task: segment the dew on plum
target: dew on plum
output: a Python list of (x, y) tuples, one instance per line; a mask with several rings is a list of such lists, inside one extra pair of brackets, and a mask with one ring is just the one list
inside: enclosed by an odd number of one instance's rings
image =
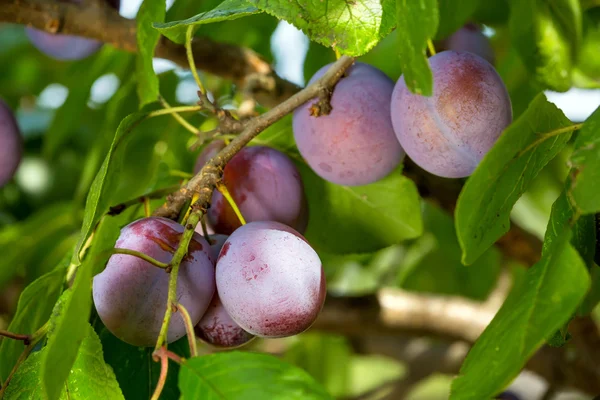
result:
[[(135, 256), (115, 253), (109, 260), (104, 271), (96, 276), (93, 281), (93, 299), (99, 315), (106, 327), (116, 336), (127, 343), (138, 346), (154, 346), (162, 324), (167, 302), (169, 273)], [(198, 234), (194, 234), (187, 254), (180, 266), (177, 284), (177, 300), (188, 310), (193, 324), (197, 323), (203, 316), (215, 292), (214, 261), (210, 247), (206, 240)], [(138, 220), (124, 227), (116, 243), (116, 247), (139, 251), (159, 261), (166, 263), (170, 262), (178, 246), (184, 227), (168, 219), (155, 217), (151, 217)], [(168, 334), (168, 343), (173, 342), (186, 334), (185, 326), (179, 313), (175, 312), (171, 319)]]

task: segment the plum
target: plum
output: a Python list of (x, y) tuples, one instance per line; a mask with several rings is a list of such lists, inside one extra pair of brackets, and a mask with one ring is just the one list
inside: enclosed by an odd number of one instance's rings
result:
[(495, 399), (500, 400), (520, 400), (520, 397), (516, 394), (510, 391), (505, 391), (498, 395)]
[(483, 58), (493, 65), (495, 60), (493, 49), (489, 40), (483, 33), (479, 26), (472, 23), (468, 23), (458, 30), (445, 40), (443, 45), (447, 50), (451, 50), (459, 52), (464, 51), (473, 53)]
[[(258, 221), (277, 221), (292, 227), (299, 232), (305, 232), (308, 220), (308, 207), (303, 185), (299, 172), (291, 160), (284, 154), (274, 149), (263, 146), (245, 147), (231, 159), (224, 169), (223, 181), (247, 222)], [(230, 205), (220, 192), (214, 190), (211, 205), (207, 213), (208, 221), (215, 232), (223, 234), (230, 234), (241, 225), (240, 221)]]
[(4, 186), (14, 175), (20, 162), (22, 154), (22, 141), (20, 131), (13, 113), (6, 103), (0, 99), (0, 187)]
[[(71, 35), (59, 34), (54, 34), (28, 27), (25, 30), (27, 35), (34, 46), (47, 55), (58, 60), (79, 60), (85, 58), (98, 51), (103, 44), (98, 41), (86, 38)], [(118, 10), (120, 6), (120, 0), (106, 0), (112, 7)], [(73, 3), (81, 4), (82, 0), (68, 0)]]
[[(167, 303), (169, 274), (165, 271), (133, 255), (115, 254), (110, 258), (104, 271), (94, 277), (93, 284), (93, 299), (100, 318), (108, 329), (121, 340), (136, 346), (153, 346), (158, 338)], [(207, 309), (215, 292), (214, 260), (208, 242), (198, 234), (194, 233), (189, 249), (180, 266), (177, 284), (177, 301), (187, 309), (194, 325), (198, 323)], [(159, 261), (166, 263), (170, 262), (179, 243), (184, 227), (168, 219), (156, 217), (148, 217), (133, 222), (123, 228), (115, 247), (139, 251)], [(168, 332), (168, 343), (173, 342), (186, 334), (185, 326), (179, 313), (175, 312), (172, 316)]]
[(252, 340), (254, 336), (240, 327), (229, 315), (223, 306), (217, 293), (216, 292), (206, 312), (200, 321), (195, 327), (196, 336), (203, 341), (216, 347), (233, 348), (241, 346)]
[[(297, 146), (301, 154), (313, 171), (325, 180), (338, 184), (352, 186), (368, 184), (379, 180), (389, 174), (403, 159), (404, 153), (394, 134), (390, 116), (390, 103), (394, 82), (377, 68), (361, 63), (356, 63), (346, 71), (346, 76), (339, 81), (334, 90), (331, 99), (332, 110), (330, 114), (316, 117), (311, 115), (311, 107), (316, 101), (311, 101), (296, 109), (293, 116), (293, 131)], [(332, 64), (321, 68), (310, 80), (309, 85), (322, 76)]]
[(226, 241), (220, 253), (216, 268), (216, 277), (217, 291), (224, 308), (234, 321), (247, 332), (262, 337), (283, 337), (298, 334), (309, 328), (315, 320), (323, 305), (326, 294), (326, 282), (321, 262), (317, 254), (301, 234), (286, 225), (272, 221), (260, 221), (249, 223), (237, 229)]
[(511, 101), (504, 83), (492, 65), (477, 55), (467, 52), (446, 51), (429, 58), (434, 80), (433, 96), (429, 97), (412, 94), (401, 77), (395, 86), (391, 104), (391, 116), (395, 132), (406, 153), (417, 165), (431, 173), (442, 177), (457, 178), (469, 176), (512, 120)]

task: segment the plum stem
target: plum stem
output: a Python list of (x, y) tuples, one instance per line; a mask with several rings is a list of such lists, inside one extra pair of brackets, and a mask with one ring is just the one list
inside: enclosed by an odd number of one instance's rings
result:
[(0, 399), (2, 399), (5, 393), (5, 391), (12, 378), (20, 366), (27, 358), (33, 349), (37, 344), (47, 333), (49, 329), (49, 324), (48, 320), (45, 324), (34, 333), (28, 337), (29, 339), (27, 343), (23, 342), (27, 345), (26, 346), (5, 381), (0, 388)]
[(168, 358), (166, 354), (166, 348), (162, 346), (159, 352), (158, 350), (154, 352), (153, 357), (159, 357), (160, 362), (161, 364), (161, 368), (159, 378), (155, 390), (152, 395), (151, 400), (158, 400), (164, 388), (166, 381), (168, 370)]
[(211, 245), (214, 244), (211, 240), (208, 231), (206, 221), (206, 217), (205, 215), (201, 218), (200, 222), (202, 229), (203, 235)]
[(157, 351), (167, 342), (168, 326), (169, 328), (173, 307), (177, 307), (177, 277), (180, 265), (182, 260), (187, 253), (189, 245), (193, 236), (196, 227), (202, 215), (202, 211), (196, 209), (192, 211), (184, 225), (185, 229), (181, 237), (179, 245), (173, 256), (173, 257), (166, 270), (170, 272), (168, 296), (164, 318), (155, 348)]
[(221, 178), (225, 165), (244, 147), (264, 130), (308, 101), (320, 95), (325, 91), (330, 91), (343, 76), (345, 72), (354, 62), (353, 58), (346, 56), (341, 56), (327, 71), (322, 77), (277, 106), (264, 113), (245, 122), (243, 129), (232, 141), (215, 156), (205, 164), (203, 168), (184, 186), (170, 197), (166, 203), (154, 212), (154, 215), (175, 219), (184, 205), (195, 193), (199, 194), (198, 200), (192, 205), (205, 213), (210, 203), (212, 193), (217, 183)]
[[(175, 112), (171, 114), (175, 120), (187, 130), (193, 134), (194, 135), (200, 135), (201, 132), (187, 121), (187, 120), (182, 117), (176, 112)], [(174, 107), (171, 107), (167, 101), (161, 96), (159, 96), (159, 100), (162, 106), (166, 109), (171, 109)]]
[(432, 40), (430, 39), (428, 39), (427, 42), (427, 46), (429, 51), (431, 55), (432, 56), (436, 55), (436, 51)]
[(184, 324), (186, 328), (187, 335), (190, 348), (190, 353), (192, 357), (196, 357), (198, 354), (197, 350), (197, 346), (195, 338), (194, 327), (190, 315), (185, 307), (181, 303), (177, 303), (177, 307), (178, 311), (180, 311)]
[(113, 254), (118, 254), (129, 255), (137, 257), (152, 264), (152, 265), (162, 269), (167, 269), (169, 266), (169, 264), (161, 262), (141, 252), (129, 249), (121, 248), (114, 248), (112, 251)]
[(147, 118), (151, 118), (153, 117), (172, 114), (186, 112), (195, 112), (200, 111), (205, 108), (199, 105), (194, 106), (187, 106), (173, 107), (166, 109), (162, 109), (151, 112), (147, 115)]
[(3, 330), (0, 329), (0, 336), (1, 336), (12, 339), (17, 340), (23, 341), (25, 345), (28, 345), (30, 340), (30, 336), (28, 335), (18, 334)]
[(206, 91), (202, 82), (198, 74), (193, 55), (192, 46), (192, 42), (194, 30), (194, 25), (190, 25), (186, 32), (186, 39), (185, 43), (186, 53), (190, 69), (197, 84), (200, 92), (204, 95), (206, 95)]
[(225, 184), (220, 180), (216, 185), (217, 190), (222, 194), (229, 204), (240, 221), (241, 225), (245, 225), (246, 222), (240, 210), (235, 201), (228, 190)]
[(139, 197), (110, 207), (107, 215), (111, 216), (115, 216), (120, 214), (127, 208), (138, 204), (146, 201), (146, 199), (158, 199), (162, 198), (171, 193), (176, 192), (180, 185), (175, 185), (160, 189), (150, 192), (145, 195)]

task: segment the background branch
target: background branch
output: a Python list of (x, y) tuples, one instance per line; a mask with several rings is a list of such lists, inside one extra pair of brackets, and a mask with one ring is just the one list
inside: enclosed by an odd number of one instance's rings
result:
[[(53, 33), (71, 34), (98, 40), (129, 52), (137, 52), (136, 21), (123, 18), (105, 2), (92, 2), (83, 5), (49, 0), (0, 0), (0, 22), (23, 24)], [(298, 86), (277, 76), (268, 62), (259, 55), (250, 49), (230, 44), (220, 43), (204, 37), (194, 38), (192, 43), (195, 62), (198, 68), (215, 75), (231, 80), (242, 88), (247, 93), (254, 96), (260, 103), (268, 107), (273, 107), (290, 97), (299, 90)], [(188, 68), (185, 47), (162, 37), (155, 51), (157, 57), (170, 60), (184, 68)]]

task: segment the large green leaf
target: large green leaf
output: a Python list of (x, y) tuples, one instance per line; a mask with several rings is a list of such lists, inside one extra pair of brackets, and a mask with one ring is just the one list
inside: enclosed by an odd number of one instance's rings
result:
[(510, 212), (515, 203), (546, 164), (555, 157), (571, 137), (572, 131), (566, 128), (572, 124), (555, 105), (547, 101), (544, 95), (540, 94), (532, 102), (527, 110), (521, 117), (505, 130), (497, 142), (465, 184), (459, 197), (455, 214), (457, 234), (463, 253), (462, 261), (466, 264), (471, 264), (500, 237), (510, 229)]
[[(105, 362), (113, 368), (117, 380), (126, 399), (150, 399), (155, 389), (160, 373), (160, 364), (152, 359), (153, 348), (143, 348), (132, 346), (122, 341), (109, 332), (97, 317), (95, 326), (103, 346)], [(160, 397), (161, 400), (178, 400), (180, 396), (177, 379), (179, 367), (176, 363), (170, 363), (166, 382)], [(187, 337), (185, 337), (169, 345), (169, 350), (183, 357), (189, 357), (189, 348)]]
[[(93, 399), (116, 400), (124, 399), (112, 369), (104, 361), (101, 342), (92, 328), (88, 325), (76, 359), (66, 381), (60, 388), (60, 400), (84, 400)], [(31, 400), (44, 399), (40, 382), (40, 369), (47, 349), (43, 348), (40, 352), (33, 353), (18, 370), (8, 388), (6, 394), (6, 399)]]
[(218, 6), (212, 10), (198, 14), (190, 18), (179, 21), (173, 21), (165, 23), (156, 23), (152, 25), (161, 33), (176, 43), (184, 43), (186, 32), (190, 25), (194, 26), (236, 19), (263, 12), (244, 0), (226, 0)]
[(166, 9), (165, 0), (144, 0), (136, 16), (137, 28), (136, 34), (137, 38), (138, 54), (136, 59), (136, 63), (138, 90), (138, 94), (140, 101), (140, 107), (158, 100), (159, 90), (159, 81), (154, 71), (152, 62), (154, 54), (154, 50), (160, 38), (160, 33), (153, 29), (152, 24), (156, 22), (163, 22), (165, 17)]
[(579, 133), (575, 142), (575, 148), (570, 160), (573, 168), (571, 177), (572, 183), (570, 190), (572, 197), (578, 209), (584, 213), (593, 213), (600, 212), (600, 192), (597, 186), (600, 181), (600, 106), (587, 120)]
[(350, 2), (343, 0), (331, 0), (320, 2), (314, 2), (303, 0), (290, 3), (284, 0), (247, 0), (252, 4), (269, 14), (281, 19), (285, 20), (303, 31), (310, 39), (329, 47), (334, 47), (344, 54), (351, 56), (359, 56), (373, 48), (381, 39), (389, 34), (395, 25), (395, 11), (394, 0), (365, 0)]
[[(71, 256), (70, 251), (63, 259), (63, 261), (52, 271), (40, 277), (24, 289), (20, 296), (17, 310), (8, 328), (8, 331), (26, 334), (32, 334), (44, 324), (50, 316), (52, 309), (62, 290), (65, 274)], [(22, 342), (3, 338), (0, 342), (0, 380), (7, 377), (22, 351), (24, 347)]]
[(582, 35), (582, 19), (579, 1), (575, 0), (511, 0), (511, 15), (509, 23), (513, 46), (518, 50), (527, 68), (544, 87), (559, 91), (565, 91), (570, 88), (572, 71), (576, 58)]
[(426, 42), (434, 37), (438, 27), (439, 18), (436, 0), (396, 0), (397, 25), (398, 49), (403, 76), (407, 86), (411, 92), (428, 96), (432, 95), (433, 87), (433, 77), (425, 54)]
[(179, 376), (179, 385), (182, 395), (182, 399), (227, 400), (262, 399), (277, 400), (311, 400), (332, 399), (330, 395), (303, 370), (286, 363), (271, 355), (255, 353), (233, 351), (207, 355), (190, 359), (182, 364)]
[(121, 123), (115, 134), (111, 145), (102, 165), (93, 182), (87, 198), (85, 213), (80, 238), (73, 259), (74, 264), (79, 264), (81, 255), (79, 253), (89, 238), (100, 217), (106, 213), (113, 202), (114, 193), (119, 184), (120, 172), (122, 168), (124, 151), (116, 152), (116, 148), (120, 144), (124, 137), (136, 127), (148, 116), (149, 112), (144, 110), (127, 116)]
[(453, 382), (451, 400), (487, 399), (499, 392), (518, 374), (529, 358), (543, 343), (546, 339), (569, 320), (584, 297), (590, 285), (590, 280), (585, 264), (577, 252), (569, 243), (573, 213), (564, 193), (555, 203), (545, 239), (542, 259), (525, 273), (525, 278), (519, 281), (511, 291), (507, 299), (490, 324), (479, 338), (469, 353), (461, 369), (459, 377)]
[(489, 2), (483, 2), (480, 0), (438, 0), (439, 14), (439, 25), (436, 36), (438, 38), (445, 38), (463, 26), (475, 12), (480, 4), (482, 3), (486, 5), (486, 7), (493, 7)]

